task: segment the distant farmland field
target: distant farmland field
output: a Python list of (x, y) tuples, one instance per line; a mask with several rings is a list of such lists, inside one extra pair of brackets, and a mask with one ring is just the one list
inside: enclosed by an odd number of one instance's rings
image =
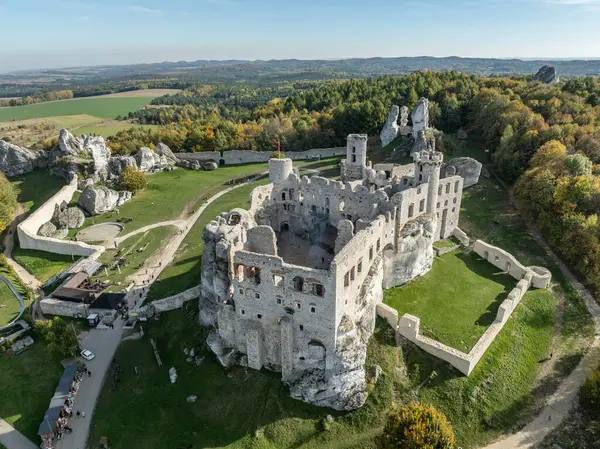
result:
[(12, 107), (0, 108), (0, 122), (38, 118), (44, 118), (56, 116), (77, 115), (83, 114), (106, 119), (113, 119), (120, 115), (125, 115), (130, 112), (138, 110), (151, 101), (152, 97), (98, 97), (94, 98), (87, 98), (41, 103), (30, 105)]

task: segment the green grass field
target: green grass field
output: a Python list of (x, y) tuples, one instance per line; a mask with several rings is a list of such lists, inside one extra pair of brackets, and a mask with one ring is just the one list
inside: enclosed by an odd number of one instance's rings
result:
[[(202, 343), (206, 336), (206, 330), (199, 327), (196, 316), (181, 310), (161, 314), (160, 322), (150, 321), (144, 325), (145, 335), (143, 339), (123, 342), (117, 350), (116, 359), (122, 369), (120, 381), (113, 392), (113, 373), (108, 374), (95, 412), (87, 447), (94, 447), (102, 436), (108, 437), (111, 449), (155, 449), (189, 447), (202, 448), (319, 448), (328, 449), (355, 448), (376, 449), (373, 438), (382, 428), (382, 414), (392, 402), (393, 374), (381, 377), (365, 407), (357, 411), (345, 414), (309, 405), (288, 397), (279, 374), (236, 367), (230, 370), (223, 369)], [(368, 365), (378, 364), (387, 372), (392, 372), (397, 352), (393, 345), (393, 332), (383, 324), (377, 330), (369, 345)], [(183, 350), (194, 347), (207, 357), (199, 367), (186, 362)], [(149, 341), (150, 337), (155, 339), (163, 363), (163, 367), (158, 367)], [(329, 413), (337, 418), (328, 432), (322, 429), (321, 421)], [(168, 382), (168, 369), (173, 366), (177, 369), (178, 379), (174, 385)], [(198, 398), (195, 403), (187, 403), (185, 397), (195, 394)], [(134, 375), (134, 366), (138, 366), (139, 374)]]
[(21, 204), (24, 210), (30, 213), (34, 211), (38, 208), (46, 201), (61, 189), (65, 184), (64, 180), (55, 176), (50, 176), (46, 170), (39, 169), (24, 175), (10, 178), (11, 183), (17, 194), (18, 200)]
[[(160, 227), (132, 237), (121, 244), (117, 255), (117, 250), (111, 249), (107, 249), (100, 257), (99, 261), (108, 265), (112, 265), (117, 260), (123, 256), (126, 260), (125, 264), (120, 265), (120, 273), (116, 268), (108, 270), (108, 277), (103, 270), (99, 270), (92, 279), (107, 280), (116, 285), (110, 286), (109, 291), (120, 291), (126, 287), (126, 278), (139, 270), (143, 264), (147, 262), (150, 257), (156, 253), (163, 244), (172, 238), (175, 231), (173, 227)], [(144, 248), (143, 252), (137, 250)]]
[(30, 273), (34, 275), (43, 284), (62, 271), (68, 268), (79, 259), (78, 255), (73, 258), (69, 255), (64, 255), (29, 249), (21, 249), (16, 243), (13, 252), (13, 258), (24, 268)]
[(153, 99), (150, 97), (132, 97), (130, 98), (85, 98), (43, 103), (14, 107), (0, 108), (0, 122), (36, 118), (43, 118), (57, 116), (84, 114), (107, 119), (112, 119), (140, 109)]
[(37, 339), (34, 345), (22, 354), (10, 357), (4, 356), (0, 357), (0, 416), (28, 438), (35, 443), (39, 442), (37, 435), (37, 430), (52, 397), (63, 370), (59, 362), (47, 349), (46, 345)]
[[(20, 311), (20, 304), (6, 284), (0, 281), (0, 327), (1, 327), (7, 324), (17, 317)], [(13, 275), (3, 268), (0, 268), (0, 275), (9, 280), (25, 301), (27, 306), (28, 293), (26, 289)]]
[(414, 315), (421, 319), (421, 330), (424, 335), (467, 353), (494, 320), (499, 306), (516, 284), (515, 280), (475, 254), (456, 250), (435, 259), (432, 270), (424, 276), (414, 280), (403, 286), (386, 290), (384, 294), (385, 303), (397, 309), (400, 317), (406, 313)]

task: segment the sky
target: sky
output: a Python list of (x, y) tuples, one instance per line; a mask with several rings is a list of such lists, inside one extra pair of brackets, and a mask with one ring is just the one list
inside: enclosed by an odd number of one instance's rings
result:
[(0, 0), (0, 73), (26, 69), (207, 59), (326, 59), (358, 57), (439, 56), (586, 59), (600, 57), (600, 0), (240, 0)]

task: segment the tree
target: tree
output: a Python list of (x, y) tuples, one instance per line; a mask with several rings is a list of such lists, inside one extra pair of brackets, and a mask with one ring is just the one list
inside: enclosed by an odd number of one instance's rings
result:
[(47, 344), (49, 350), (61, 357), (71, 356), (72, 357), (77, 355), (79, 349), (79, 345), (73, 327), (68, 325), (61, 317), (55, 317), (51, 320), (47, 321), (37, 321), (35, 324), (35, 329), (42, 337)]
[(580, 397), (582, 404), (590, 410), (595, 410), (600, 412), (600, 366), (593, 371), (586, 380), (581, 388)]
[(119, 187), (123, 190), (134, 192), (141, 190), (147, 185), (147, 181), (144, 174), (136, 168), (132, 166), (126, 166), (123, 170), (119, 183)]
[(8, 225), (13, 220), (17, 204), (17, 197), (12, 185), (3, 173), (0, 173), (0, 233), (4, 231)]
[(429, 406), (414, 402), (400, 408), (393, 406), (387, 418), (383, 433), (379, 440), (379, 448), (384, 449), (453, 449), (455, 444), (454, 433), (444, 414)]
[(586, 156), (582, 154), (576, 154), (574, 155), (570, 155), (565, 158), (564, 162), (567, 169), (573, 176), (577, 176), (590, 175), (592, 172), (592, 163), (590, 159)]

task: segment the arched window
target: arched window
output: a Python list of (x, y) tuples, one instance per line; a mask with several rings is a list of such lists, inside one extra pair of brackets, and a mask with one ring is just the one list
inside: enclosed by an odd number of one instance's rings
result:
[(302, 292), (303, 290), (304, 280), (302, 277), (298, 277), (298, 276), (293, 278), (293, 282), (294, 288), (295, 291)]
[(459, 185), (459, 181), (456, 181), (455, 184), (454, 192), (457, 193), (458, 193)]
[(408, 217), (411, 218), (413, 216), (414, 212), (414, 204), (410, 204), (409, 206), (408, 213)]
[(328, 208), (330, 205), (330, 198), (328, 197), (325, 198), (325, 203)]
[(423, 199), (421, 199), (419, 207), (419, 212), (423, 212), (425, 208), (425, 200)]
[(281, 197), (281, 198), (284, 202), (286, 199), (286, 193), (284, 192), (282, 192)]

